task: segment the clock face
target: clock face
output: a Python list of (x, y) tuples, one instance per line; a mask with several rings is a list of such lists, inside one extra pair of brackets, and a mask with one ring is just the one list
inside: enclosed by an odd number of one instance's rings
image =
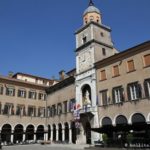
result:
[(83, 52), (85, 53), (81, 53), (79, 56), (79, 70), (80, 72), (84, 71), (88, 69), (92, 66), (92, 61), (91, 52)]

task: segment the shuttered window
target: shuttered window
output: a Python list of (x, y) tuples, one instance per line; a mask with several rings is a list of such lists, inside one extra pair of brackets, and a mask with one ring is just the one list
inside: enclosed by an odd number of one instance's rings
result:
[(131, 60), (127, 62), (128, 72), (131, 72), (135, 70), (134, 62), (135, 61)]
[(145, 67), (150, 66), (150, 54), (146, 55), (144, 57), (144, 63)]
[(120, 75), (119, 72), (119, 66), (117, 65), (115, 66), (113, 66), (113, 77), (119, 76)]
[(4, 94), (3, 93), (3, 85), (0, 85), (0, 95)]
[(15, 96), (15, 88), (13, 87), (6, 87), (6, 95), (9, 96)]
[(137, 82), (133, 83), (128, 84), (127, 89), (128, 99), (131, 100), (136, 100), (141, 98), (142, 96), (142, 90), (141, 85)]
[(150, 79), (146, 79), (144, 82), (144, 84), (145, 96), (146, 98), (150, 98)]
[(120, 103), (124, 101), (124, 91), (122, 87), (123, 86), (121, 86), (113, 88), (112, 93), (113, 103), (116, 103), (114, 104), (119, 103)]
[(100, 79), (101, 81), (106, 80), (106, 71), (104, 70), (103, 69), (100, 73)]
[(108, 105), (108, 90), (103, 90), (105, 91), (101, 91), (100, 94), (102, 105)]

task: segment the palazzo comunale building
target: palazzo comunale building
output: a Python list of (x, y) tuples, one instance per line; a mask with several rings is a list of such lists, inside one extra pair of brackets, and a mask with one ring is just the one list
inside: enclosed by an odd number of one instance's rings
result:
[(90, 0), (88, 8), (84, 11), (83, 18), (83, 25), (75, 32), (76, 40), (76, 46), (75, 50), (76, 58), (76, 67), (67, 73), (63, 70), (59, 72), (61, 78), (57, 80), (51, 79), (47, 79), (40, 77), (23, 73), (9, 74), (9, 77), (0, 76), (0, 127), (1, 139), (3, 144), (29, 142), (34, 142), (42, 140), (46, 141), (71, 143), (82, 144), (94, 144), (95, 141), (102, 140), (103, 136), (105, 135), (110, 143), (119, 143), (120, 139), (123, 143), (127, 142), (129, 136), (133, 138), (132, 142), (135, 143), (141, 142), (146, 144), (150, 139), (150, 99), (150, 41), (141, 44), (120, 52), (116, 50), (111, 38), (111, 28), (102, 23), (102, 16), (100, 10), (94, 6), (94, 3)]

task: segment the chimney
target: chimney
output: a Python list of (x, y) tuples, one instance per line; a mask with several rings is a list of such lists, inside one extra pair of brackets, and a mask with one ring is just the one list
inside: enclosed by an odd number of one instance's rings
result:
[(62, 69), (59, 73), (60, 80), (64, 80), (65, 78), (65, 71), (63, 70)]
[(8, 73), (8, 77), (12, 78), (14, 74), (12, 71), (9, 71)]

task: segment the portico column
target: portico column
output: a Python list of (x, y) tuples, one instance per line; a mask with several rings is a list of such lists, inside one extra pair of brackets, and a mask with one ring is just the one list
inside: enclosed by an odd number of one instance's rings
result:
[(47, 141), (48, 139), (48, 133), (44, 133), (44, 140)]
[(53, 129), (51, 129), (51, 137), (50, 138), (52, 142), (53, 140)]
[(47, 141), (48, 139), (48, 127), (46, 125), (44, 135), (44, 140)]
[(34, 132), (34, 136), (33, 140), (36, 141), (36, 135), (37, 127), (35, 127)]
[(72, 143), (72, 128), (69, 128), (69, 143)]
[(14, 128), (11, 132), (10, 138), (10, 142), (13, 143), (14, 141)]
[(24, 131), (22, 141), (24, 142), (26, 137), (25, 130)]
[(58, 126), (56, 129), (56, 141), (60, 140), (58, 138)]

